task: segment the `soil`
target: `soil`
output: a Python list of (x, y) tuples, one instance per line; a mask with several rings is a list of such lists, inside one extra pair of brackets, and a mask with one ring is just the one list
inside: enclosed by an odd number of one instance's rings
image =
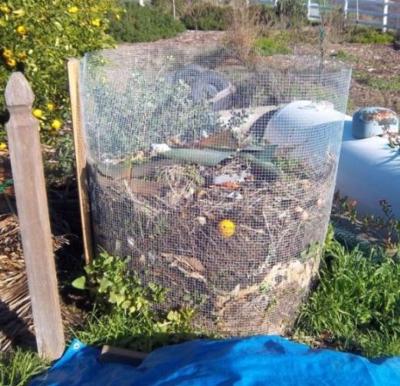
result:
[[(353, 74), (350, 91), (348, 113), (351, 114), (360, 107), (373, 106), (378, 106), (390, 108), (400, 114), (400, 50), (396, 50), (392, 44), (382, 45), (358, 44), (342, 42), (344, 43), (327, 43), (326, 48), (327, 56), (340, 59), (344, 61), (353, 68)], [(181, 46), (184, 47), (192, 47), (197, 44), (202, 44), (207, 43), (211, 45), (223, 42), (225, 38), (225, 33), (218, 31), (186, 31), (177, 37), (151, 43), (127, 44), (120, 45), (119, 48), (125, 51), (134, 48), (150, 46), (162, 48)], [(294, 54), (308, 54), (319, 55), (319, 48), (316, 43), (301, 43), (295, 42)], [(385, 90), (383, 85), (379, 89), (368, 84), (368, 79), (373, 78), (384, 81), (397, 80), (398, 84), (398, 88), (394, 90)]]

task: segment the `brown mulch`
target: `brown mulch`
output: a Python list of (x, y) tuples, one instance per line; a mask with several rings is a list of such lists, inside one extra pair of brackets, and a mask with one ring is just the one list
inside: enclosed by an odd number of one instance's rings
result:
[[(29, 293), (22, 248), (19, 232), (19, 224), (16, 216), (12, 214), (4, 214), (0, 216), (0, 351), (4, 351), (15, 344), (34, 345), (34, 332)], [(75, 326), (79, 325), (82, 319), (82, 313), (74, 307), (66, 304), (61, 300), (62, 315), (65, 329), (67, 333), (71, 326)], [(55, 252), (59, 251), (69, 243), (68, 239), (64, 236), (57, 236), (52, 238)]]

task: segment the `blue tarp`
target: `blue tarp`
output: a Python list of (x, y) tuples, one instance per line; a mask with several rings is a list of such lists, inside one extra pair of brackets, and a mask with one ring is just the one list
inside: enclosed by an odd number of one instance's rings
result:
[(369, 360), (360, 356), (323, 349), (312, 349), (305, 345), (292, 342), (278, 336), (258, 336), (247, 338), (238, 338), (222, 340), (196, 340), (177, 345), (165, 347), (154, 351), (137, 367), (121, 364), (111, 363), (103, 364), (98, 361), (100, 350), (83, 344), (77, 340), (73, 341), (61, 359), (45, 374), (38, 377), (31, 382), (29, 386), (116, 386), (133, 385), (137, 386), (152, 385), (183, 385), (187, 386), (232, 385), (248, 386), (252, 385), (293, 386), (396, 386), (400, 386), (400, 357), (395, 357), (377, 360)]

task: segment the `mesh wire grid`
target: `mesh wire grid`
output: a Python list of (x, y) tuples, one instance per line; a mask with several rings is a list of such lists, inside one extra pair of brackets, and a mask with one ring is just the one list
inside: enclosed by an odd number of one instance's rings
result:
[(318, 268), (321, 249), (328, 225), (341, 141), (344, 114), (347, 103), (351, 71), (338, 63), (321, 62), (316, 58), (282, 56), (266, 59), (250, 67), (243, 65), (225, 49), (200, 47), (180, 50), (176, 46), (167, 49), (138, 47), (136, 51), (111, 50), (85, 56), (81, 65), (81, 93), (85, 138), (87, 146), (88, 176), (94, 234), (97, 245), (118, 256), (130, 256), (130, 267), (146, 283), (155, 282), (168, 290), (164, 307), (190, 307), (196, 310), (194, 323), (200, 330), (228, 335), (244, 335), (262, 333), (283, 333), (292, 326), (301, 303), (308, 291)]

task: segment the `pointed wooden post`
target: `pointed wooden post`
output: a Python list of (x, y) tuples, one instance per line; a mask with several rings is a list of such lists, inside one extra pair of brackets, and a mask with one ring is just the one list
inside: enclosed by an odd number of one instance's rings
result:
[(6, 126), (17, 207), (24, 256), (26, 267), (38, 351), (41, 356), (51, 359), (56, 359), (61, 355), (64, 349), (64, 336), (62, 322), (50, 225), (39, 133), (39, 124), (32, 114), (32, 107), (34, 96), (29, 84), (22, 73), (14, 72), (11, 76), (6, 87), (5, 94), (6, 105), (11, 117)]

